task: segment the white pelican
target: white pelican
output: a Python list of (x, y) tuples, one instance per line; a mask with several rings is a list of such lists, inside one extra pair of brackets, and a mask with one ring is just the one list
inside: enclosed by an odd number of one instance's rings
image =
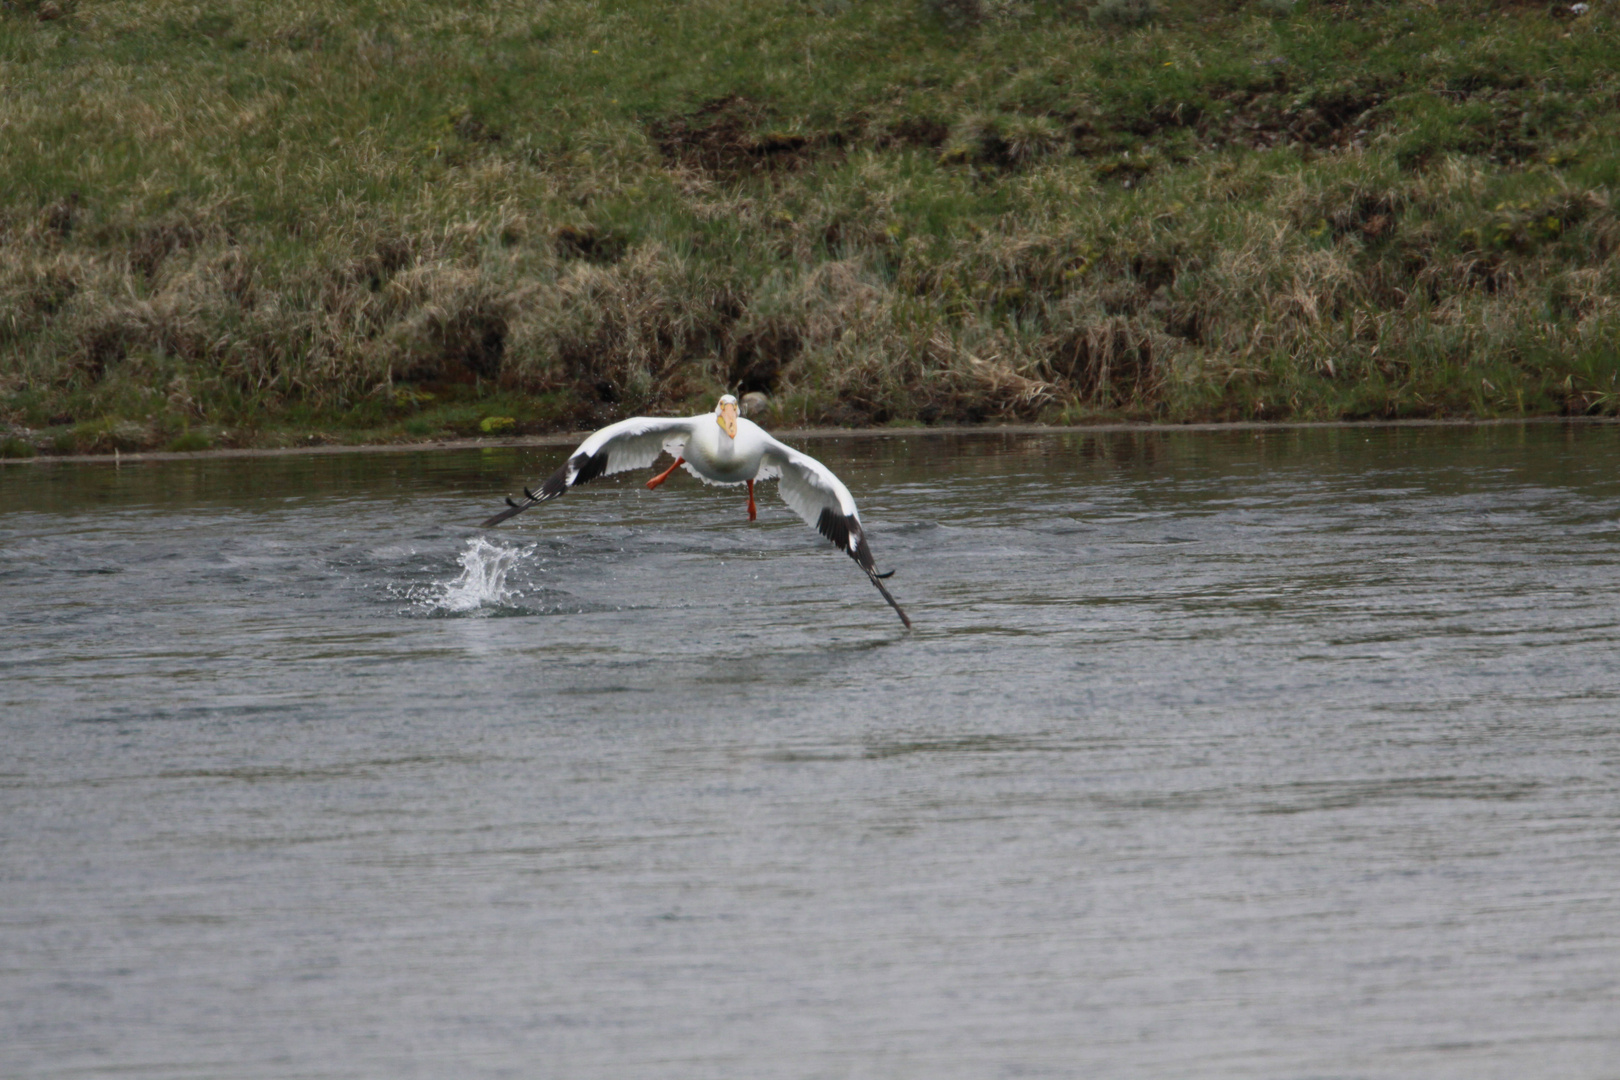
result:
[(537, 492), (524, 488), (525, 501), (506, 498), (508, 508), (485, 521), (480, 527), (492, 527), (533, 506), (554, 499), (572, 488), (601, 476), (652, 465), (663, 452), (675, 458), (674, 464), (646, 483), (649, 490), (658, 488), (679, 466), (707, 483), (725, 485), (747, 484), (749, 521), (757, 518), (753, 490), (756, 480), (779, 479), (779, 493), (792, 510), (855, 560), (909, 629), (912, 622), (882, 582), (894, 572), (878, 574), (853, 499), (845, 485), (821, 462), (778, 441), (750, 420), (739, 417), (737, 398), (728, 394), (721, 397), (714, 412), (685, 418), (633, 417), (603, 428), (590, 435)]

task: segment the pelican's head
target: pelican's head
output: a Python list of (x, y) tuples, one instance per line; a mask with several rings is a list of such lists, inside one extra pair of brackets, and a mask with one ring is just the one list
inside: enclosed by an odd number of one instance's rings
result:
[(733, 439), (737, 437), (739, 407), (737, 398), (727, 393), (720, 398), (715, 411), (717, 422), (722, 429)]

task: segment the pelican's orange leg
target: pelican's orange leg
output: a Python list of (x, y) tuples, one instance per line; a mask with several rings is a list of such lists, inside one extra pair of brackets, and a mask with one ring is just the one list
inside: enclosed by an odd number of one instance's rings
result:
[(665, 471), (647, 482), (646, 487), (650, 490), (656, 489), (661, 484), (680, 466), (684, 463), (684, 457), (677, 457), (674, 463)]
[(747, 481), (748, 498), (748, 517), (750, 521), (756, 520), (757, 512), (753, 494), (754, 480), (751, 479)]

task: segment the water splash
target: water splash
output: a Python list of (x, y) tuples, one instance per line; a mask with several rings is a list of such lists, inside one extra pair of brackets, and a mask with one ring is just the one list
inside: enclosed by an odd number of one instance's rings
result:
[(458, 558), (462, 572), (454, 579), (410, 590), (411, 599), (418, 608), (433, 614), (464, 614), (508, 607), (524, 596), (523, 591), (509, 582), (513, 572), (534, 553), (535, 547), (508, 547), (494, 544), (481, 537), (470, 539)]

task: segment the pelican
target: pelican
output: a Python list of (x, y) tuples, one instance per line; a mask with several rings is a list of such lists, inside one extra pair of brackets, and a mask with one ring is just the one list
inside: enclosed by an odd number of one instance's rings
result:
[(557, 498), (574, 487), (605, 475), (651, 466), (663, 452), (675, 458), (674, 463), (645, 484), (654, 491), (680, 466), (706, 483), (731, 486), (747, 484), (749, 521), (756, 520), (755, 481), (778, 479), (778, 491), (789, 507), (859, 565), (908, 629), (912, 622), (882, 582), (894, 572), (878, 574), (854, 501), (845, 485), (821, 462), (782, 443), (748, 419), (739, 416), (738, 400), (728, 393), (720, 398), (714, 412), (687, 417), (632, 417), (595, 431), (535, 492), (525, 488), (523, 502), (507, 497), (507, 508), (482, 523), (481, 528), (491, 528), (533, 506)]

